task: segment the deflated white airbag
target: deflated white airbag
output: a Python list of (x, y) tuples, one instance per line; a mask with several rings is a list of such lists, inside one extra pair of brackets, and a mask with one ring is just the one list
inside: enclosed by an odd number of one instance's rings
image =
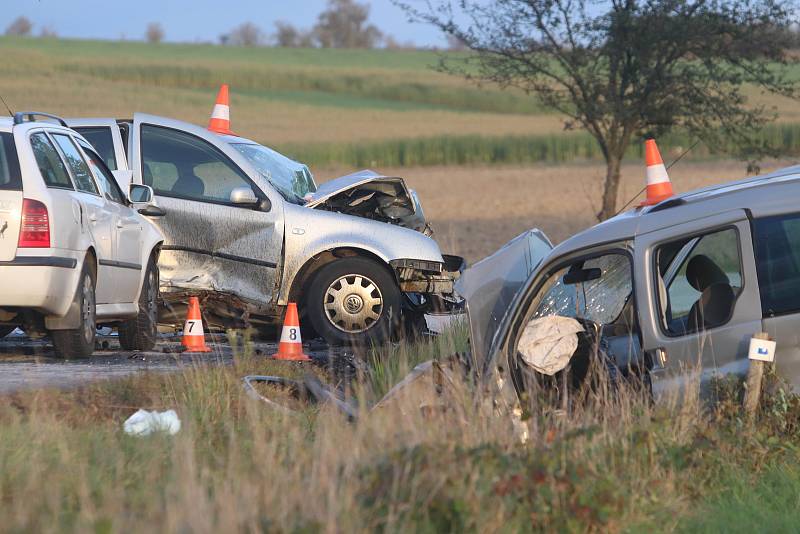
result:
[(526, 326), (520, 339), (518, 350), (522, 360), (536, 371), (549, 376), (553, 375), (567, 366), (578, 345), (578, 333), (583, 331), (582, 325), (574, 319), (561, 316), (548, 316), (531, 320)]

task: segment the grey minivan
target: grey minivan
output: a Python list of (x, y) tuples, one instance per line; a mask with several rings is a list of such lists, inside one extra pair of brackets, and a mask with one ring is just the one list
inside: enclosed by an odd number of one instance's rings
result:
[[(577, 319), (621, 373), (640, 372), (649, 378), (655, 398), (684, 384), (688, 373), (700, 370), (703, 384), (716, 375), (747, 374), (749, 341), (754, 334), (765, 330), (777, 343), (775, 358), (777, 371), (796, 387), (800, 382), (800, 235), (800, 165), (772, 173), (676, 195), (653, 206), (633, 209), (581, 232), (553, 248), (543, 234), (532, 231), (466, 272), (456, 287), (466, 299), (470, 323), (473, 357), (485, 376), (508, 372), (518, 395), (525, 389), (524, 367), (518, 355), (519, 341), (531, 320), (556, 314)], [(509, 247), (514, 248), (518, 272), (499, 283), (482, 274), (509, 264)]]

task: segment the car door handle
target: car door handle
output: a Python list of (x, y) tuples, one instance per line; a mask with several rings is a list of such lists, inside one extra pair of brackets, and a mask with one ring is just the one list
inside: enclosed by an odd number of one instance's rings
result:
[(97, 218), (96, 214), (92, 213), (88, 216), (88, 220), (93, 223), (95, 223), (97, 222)]
[(116, 227), (119, 228), (123, 228), (125, 226), (121, 220), (117, 220), (116, 223)]

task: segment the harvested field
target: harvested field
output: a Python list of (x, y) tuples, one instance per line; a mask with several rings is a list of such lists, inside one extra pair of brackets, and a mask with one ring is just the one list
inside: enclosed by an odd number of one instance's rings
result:
[[(443, 250), (464, 256), (471, 263), (484, 257), (521, 232), (532, 227), (539, 227), (556, 243), (595, 223), (605, 169), (602, 165), (589, 163), (552, 166), (417, 167), (377, 169), (387, 174), (403, 176), (419, 194), (427, 217), (433, 223), (437, 238)], [(669, 172), (676, 192), (688, 191), (699, 187), (744, 178), (745, 163), (734, 161), (716, 162), (681, 162)], [(644, 186), (644, 168), (642, 164), (630, 163), (624, 165), (619, 207)], [(317, 181), (324, 181), (349, 171), (341, 169), (326, 169), (317, 172)], [(764, 165), (763, 172), (793, 164), (789, 160)]]

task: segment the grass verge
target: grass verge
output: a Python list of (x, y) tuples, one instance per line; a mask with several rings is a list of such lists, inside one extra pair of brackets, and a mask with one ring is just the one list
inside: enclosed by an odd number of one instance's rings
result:
[[(66, 392), (42, 391), (17, 394), (0, 400), (0, 530), (17, 531), (296, 531), (457, 531), (461, 532), (666, 530), (725, 527), (728, 511), (745, 492), (744, 480), (762, 480), (763, 501), (789, 504), (796, 495), (797, 477), (784, 467), (798, 462), (796, 443), (800, 430), (800, 401), (778, 389), (765, 398), (757, 429), (746, 429), (739, 418), (737, 387), (722, 388), (714, 409), (706, 409), (687, 397), (682, 403), (653, 406), (643, 395), (624, 387), (593, 397), (583, 406), (566, 415), (550, 410), (526, 410), (522, 422), (495, 397), (483, 396), (468, 380), (445, 389), (443, 405), (422, 411), (416, 397), (369, 412), (365, 409), (417, 362), (464, 348), (463, 331), (403, 348), (382, 355), (380, 374), (361, 379), (354, 390), (365, 414), (352, 425), (331, 408), (310, 408), (295, 416), (278, 413), (244, 395), (239, 378), (248, 373), (303, 375), (309, 367), (269, 362), (252, 354), (245, 343), (232, 367), (218, 368), (198, 364), (172, 375), (143, 375)], [(121, 422), (137, 408), (176, 409), (184, 424), (177, 436), (129, 437), (121, 431)], [(528, 440), (521, 443), (521, 425), (527, 428)], [(706, 516), (710, 509), (721, 519), (715, 523)], [(320, 376), (331, 379), (326, 369), (316, 369)]]

